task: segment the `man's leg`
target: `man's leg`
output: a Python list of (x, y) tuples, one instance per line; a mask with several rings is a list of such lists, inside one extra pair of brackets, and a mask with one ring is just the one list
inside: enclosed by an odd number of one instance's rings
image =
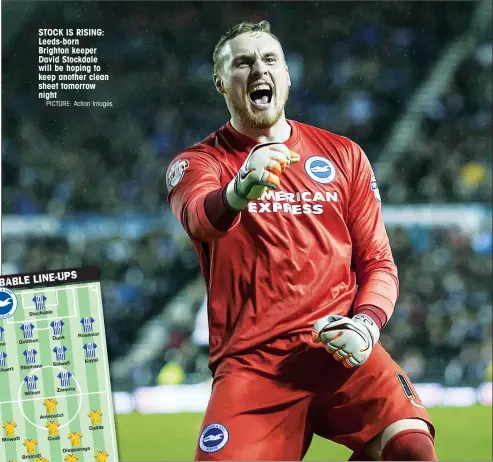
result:
[(427, 423), (419, 419), (403, 419), (391, 424), (368, 444), (365, 449), (366, 454), (370, 456), (371, 460), (394, 461), (433, 461), (437, 460), (436, 454), (434, 448), (434, 441), (428, 427)]
[(417, 419), (402, 419), (390, 425), (369, 443), (358, 451), (354, 452), (348, 460), (361, 462), (366, 461), (433, 461), (437, 460), (434, 449), (433, 438), (430, 433), (427, 425), (424, 421)]
[(404, 372), (391, 358), (381, 345), (377, 344), (367, 362), (359, 368), (346, 369), (337, 363), (328, 355), (331, 361), (323, 359), (323, 349), (319, 354), (319, 361), (325, 363), (320, 365), (319, 370), (326, 370), (327, 381), (336, 376), (340, 382), (336, 391), (329, 385), (325, 386), (326, 392), (317, 395), (314, 407), (318, 412), (314, 429), (317, 434), (347, 446), (355, 452), (350, 460), (417, 460), (436, 460), (433, 444), (434, 429), (429, 416), (412, 385)]
[(213, 386), (213, 390), (200, 432), (195, 460), (301, 460), (309, 445), (312, 435), (311, 429), (307, 425), (307, 418), (311, 397), (309, 393), (291, 389), (272, 378), (245, 368), (233, 358), (227, 358), (220, 367)]

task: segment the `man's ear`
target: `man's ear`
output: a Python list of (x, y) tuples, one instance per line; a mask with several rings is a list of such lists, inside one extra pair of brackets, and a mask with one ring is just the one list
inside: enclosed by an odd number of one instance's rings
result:
[(285, 64), (285, 68), (287, 73), (288, 79), (288, 87), (291, 87), (291, 81), (289, 71), (287, 64)]
[(216, 90), (221, 94), (224, 94), (225, 92), (221, 77), (217, 74), (214, 74), (213, 79)]

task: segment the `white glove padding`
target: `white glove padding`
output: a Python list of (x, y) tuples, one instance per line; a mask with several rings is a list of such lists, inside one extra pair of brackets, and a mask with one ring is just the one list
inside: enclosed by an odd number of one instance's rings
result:
[(236, 210), (241, 210), (252, 200), (258, 199), (265, 192), (266, 188), (277, 189), (280, 185), (280, 176), (291, 163), (298, 162), (300, 158), (299, 154), (289, 150), (284, 144), (275, 142), (257, 144), (252, 150), (236, 176), (227, 186), (226, 197), (231, 207)]
[(345, 367), (350, 368), (361, 366), (367, 360), (371, 353), (373, 347), (379, 338), (380, 332), (375, 322), (368, 316), (364, 314), (359, 314), (351, 318), (335, 315), (330, 315), (320, 319), (314, 324), (312, 335), (313, 342), (321, 342), (325, 344), (327, 351), (331, 353), (337, 361), (342, 362)]

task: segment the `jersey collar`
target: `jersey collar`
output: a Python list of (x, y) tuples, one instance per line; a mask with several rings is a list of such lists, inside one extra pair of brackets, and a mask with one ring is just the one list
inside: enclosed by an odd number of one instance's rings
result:
[[(245, 151), (249, 152), (254, 146), (258, 144), (258, 141), (247, 136), (235, 130), (229, 121), (219, 130), (230, 146), (240, 151)], [(284, 144), (289, 148), (293, 148), (297, 144), (299, 137), (298, 128), (296, 122), (290, 120), (286, 120), (291, 127), (291, 134), (289, 139)]]

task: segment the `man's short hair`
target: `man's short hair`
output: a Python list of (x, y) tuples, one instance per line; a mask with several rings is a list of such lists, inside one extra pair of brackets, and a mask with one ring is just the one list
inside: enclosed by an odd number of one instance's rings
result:
[(220, 59), (220, 54), (223, 48), (228, 41), (233, 39), (237, 36), (244, 33), (253, 33), (262, 32), (270, 35), (280, 43), (279, 39), (271, 32), (271, 27), (269, 21), (263, 20), (257, 23), (243, 22), (237, 24), (227, 31), (220, 39), (216, 45), (213, 52), (213, 57), (214, 73), (217, 74), (222, 64), (222, 59)]

